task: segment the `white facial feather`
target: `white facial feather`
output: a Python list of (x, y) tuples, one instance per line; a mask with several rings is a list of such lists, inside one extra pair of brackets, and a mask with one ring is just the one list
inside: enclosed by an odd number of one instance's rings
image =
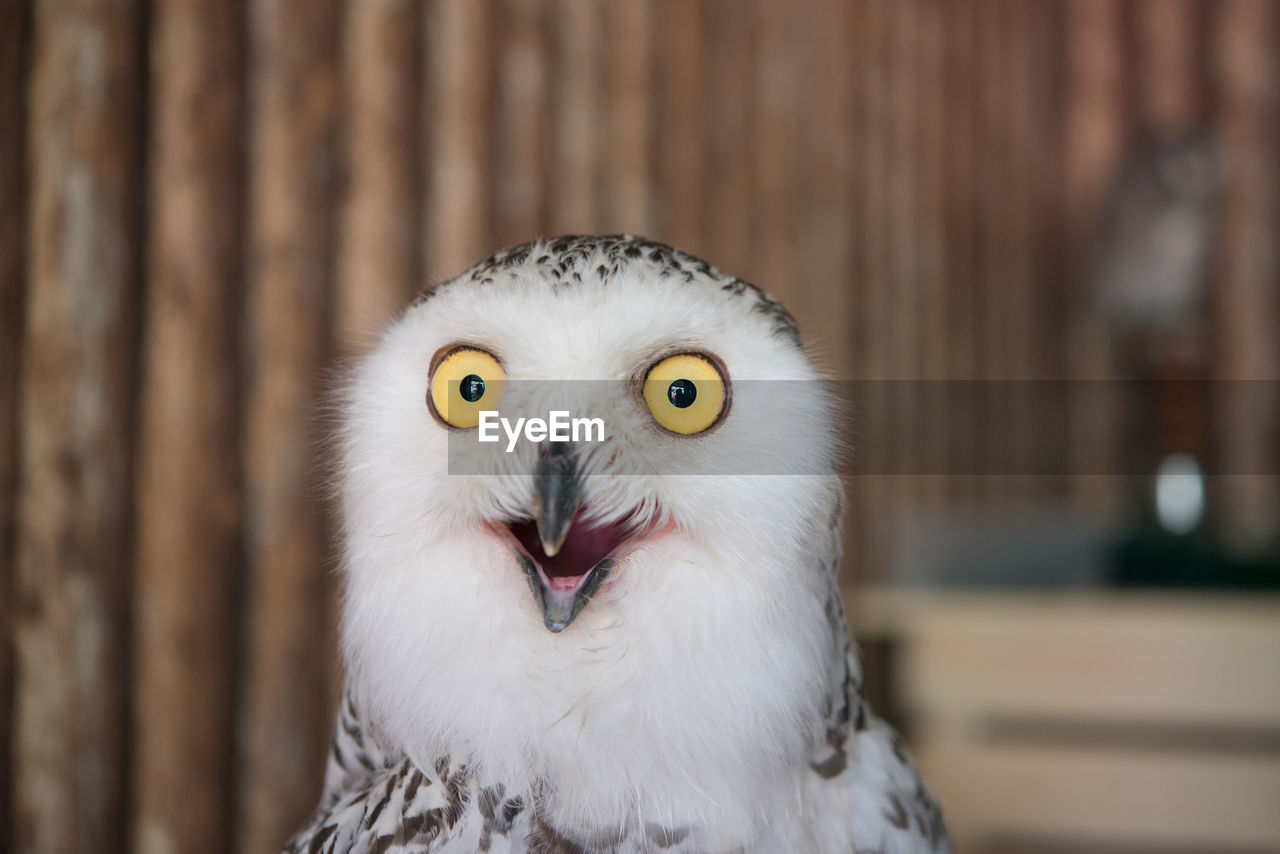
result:
[[(350, 677), (388, 743), (425, 767), (444, 754), (468, 762), (477, 775), (535, 795), (556, 822), (578, 827), (696, 827), (708, 851), (743, 844), (799, 810), (806, 757), (823, 738), (822, 723), (831, 680), (831, 628), (824, 610), (829, 581), (823, 562), (839, 491), (833, 460), (832, 408), (807, 357), (753, 291), (739, 292), (717, 271), (662, 277), (659, 264), (637, 259), (598, 275), (607, 258), (590, 256), (577, 269), (581, 282), (550, 274), (539, 243), (523, 258), (464, 275), (405, 312), (356, 370), (345, 397), (341, 486), (346, 533), (344, 647)], [(702, 436), (676, 437), (659, 430), (636, 394), (592, 402), (615, 429), (588, 453), (584, 505), (593, 518), (615, 521), (639, 513), (673, 526), (625, 558), (576, 620), (558, 635), (546, 629), (524, 573), (485, 522), (531, 515), (533, 450), (501, 460), (485, 474), (449, 474), (447, 432), (425, 405), (431, 359), (442, 348), (461, 341), (497, 354), (513, 387), (522, 380), (631, 380), (664, 355), (684, 348), (710, 352), (724, 364), (736, 395), (722, 424)], [(786, 465), (815, 474), (775, 474)]]

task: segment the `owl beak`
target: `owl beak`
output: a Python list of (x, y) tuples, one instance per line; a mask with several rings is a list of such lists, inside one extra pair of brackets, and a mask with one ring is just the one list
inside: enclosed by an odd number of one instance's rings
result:
[(568, 535), (581, 501), (583, 482), (577, 459), (569, 443), (548, 443), (537, 464), (535, 471), (535, 486), (534, 511), (539, 538), (546, 555), (553, 556), (558, 553)]
[(571, 444), (549, 442), (536, 464), (534, 474), (535, 490), (532, 521), (507, 526), (521, 550), (516, 557), (528, 577), (547, 629), (558, 634), (572, 622), (611, 572), (615, 562), (610, 556), (622, 542), (622, 529), (616, 525), (601, 526), (581, 521), (575, 526), (582, 500), (584, 482), (582, 470)]

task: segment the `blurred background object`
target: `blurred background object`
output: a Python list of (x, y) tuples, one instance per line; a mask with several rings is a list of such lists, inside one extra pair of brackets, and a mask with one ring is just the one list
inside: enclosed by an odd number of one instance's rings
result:
[[(80, 1), (0, 0), (0, 768), (0, 849), (31, 853), (274, 851), (316, 799), (337, 683), (335, 521), (325, 500), (324, 399), (341, 367), (420, 286), (454, 275), (500, 246), (563, 232), (638, 232), (686, 249), (781, 296), (833, 376), (904, 384), (905, 405), (868, 411), (864, 434), (902, 438), (873, 451), (886, 465), (849, 478), (845, 573), (875, 688), (912, 737), (966, 850), (1280, 850), (1280, 711), (1274, 691), (1280, 612), (1274, 592), (1280, 517), (1280, 254), (1280, 7), (1271, 0), (400, 0)], [(1079, 392), (1059, 423), (1040, 431), (1043, 413), (975, 406), (941, 418), (911, 391), (916, 380), (1058, 382)], [(1036, 474), (982, 473), (992, 432), (1067, 462)], [(974, 466), (917, 465), (919, 449)]]
[(1203, 319), (1219, 179), (1210, 135), (1201, 133), (1191, 137), (1159, 140), (1133, 158), (1115, 177), (1104, 211), (1094, 274), (1100, 313), (1115, 329), (1117, 336), (1174, 332)]

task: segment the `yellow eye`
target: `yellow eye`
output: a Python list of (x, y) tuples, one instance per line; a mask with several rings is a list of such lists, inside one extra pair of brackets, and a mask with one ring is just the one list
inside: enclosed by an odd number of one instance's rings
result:
[(647, 405), (658, 424), (675, 434), (687, 435), (701, 433), (716, 424), (725, 410), (727, 394), (727, 383), (717, 367), (709, 358), (697, 354), (687, 353), (667, 357), (650, 368), (643, 385), (643, 395)]
[(484, 351), (467, 347), (459, 347), (446, 354), (435, 367), (430, 382), (430, 400), (434, 413), (449, 426), (462, 429), (474, 427), (478, 424), (481, 411), (498, 409), (505, 382), (505, 373), (495, 357)]

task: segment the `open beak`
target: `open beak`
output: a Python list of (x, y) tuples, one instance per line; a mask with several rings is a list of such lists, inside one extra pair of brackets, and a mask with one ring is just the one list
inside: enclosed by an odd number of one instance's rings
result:
[(506, 525), (520, 547), (515, 555), (526, 575), (548, 630), (558, 633), (568, 626), (584, 608), (617, 563), (615, 552), (635, 534), (623, 524), (596, 525), (584, 521), (580, 509), (585, 479), (578, 458), (569, 443), (547, 443), (535, 469), (534, 519)]

